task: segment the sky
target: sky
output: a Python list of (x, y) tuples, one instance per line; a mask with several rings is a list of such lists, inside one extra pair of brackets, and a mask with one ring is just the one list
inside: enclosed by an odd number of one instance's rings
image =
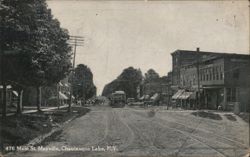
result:
[(68, 29), (70, 35), (76, 35), (85, 37), (84, 46), (77, 47), (76, 64), (85, 64), (92, 70), (94, 77), (94, 82), (97, 87), (98, 94), (101, 94), (104, 86), (113, 80), (126, 68), (130, 66), (141, 69), (144, 74), (151, 67), (162, 76), (167, 74), (172, 68), (172, 62), (171, 53), (178, 49), (191, 50), (195, 50), (198, 46), (201, 51), (222, 52), (249, 54), (249, 4), (247, 0), (245, 1), (123, 1), (119, 0), (108, 1), (94, 0), (96, 1), (76, 0), (48, 0), (48, 6), (52, 9), (52, 13), (60, 22), (62, 27)]

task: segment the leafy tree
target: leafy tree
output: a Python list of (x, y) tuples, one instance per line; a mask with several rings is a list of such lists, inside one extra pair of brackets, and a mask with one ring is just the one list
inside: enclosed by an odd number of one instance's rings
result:
[(90, 68), (83, 64), (79, 64), (75, 69), (74, 77), (72, 78), (73, 80), (71, 81), (73, 86), (73, 95), (78, 99), (80, 99), (85, 100), (90, 98), (96, 95), (96, 88), (93, 82), (93, 75), (90, 69)]
[(143, 78), (142, 73), (140, 69), (136, 69), (132, 67), (127, 67), (129, 68), (124, 69), (122, 73), (113, 81), (105, 86), (103, 91), (102, 95), (107, 96), (112, 93), (118, 90), (121, 90), (125, 92), (127, 96), (128, 97), (132, 97), (136, 98), (137, 92), (136, 94), (136, 89), (138, 85), (139, 85)]
[(156, 80), (160, 78), (158, 73), (156, 72), (154, 71), (156, 70), (150, 69), (146, 72), (148, 73), (145, 73), (145, 82), (155, 81)]
[(70, 51), (71, 49), (67, 42), (69, 38), (68, 32), (60, 27), (60, 23), (55, 19), (53, 17), (50, 10), (47, 6), (45, 0), (11, 0), (13, 1), (5, 0), (0, 0), (1, 28), (1, 43), (2, 51), (8, 52), (9, 51), (13, 53), (10, 58), (7, 53), (4, 56), (7, 61), (6, 68), (13, 64), (13, 71), (8, 71), (4, 78), (10, 82), (27, 86), (33, 86), (37, 88), (37, 109), (40, 110), (40, 101), (39, 97), (40, 93), (40, 86), (49, 85), (57, 82), (63, 78), (69, 72), (71, 55)]

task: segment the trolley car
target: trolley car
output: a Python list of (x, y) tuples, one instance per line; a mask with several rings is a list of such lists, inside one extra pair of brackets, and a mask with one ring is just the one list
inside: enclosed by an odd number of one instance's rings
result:
[(111, 106), (114, 107), (124, 107), (126, 103), (126, 95), (124, 91), (114, 91), (116, 92), (112, 93), (110, 98), (111, 100)]

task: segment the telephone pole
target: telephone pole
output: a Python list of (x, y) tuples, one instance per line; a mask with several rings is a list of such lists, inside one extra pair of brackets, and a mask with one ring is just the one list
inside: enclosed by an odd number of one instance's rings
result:
[(7, 103), (6, 100), (7, 102), (6, 97), (7, 87), (5, 79), (5, 71), (4, 64), (5, 66), (4, 59), (5, 61), (4, 57), (5, 57), (3, 46), (3, 44), (1, 41), (1, 49), (0, 47), (1, 53), (0, 52), (1, 60), (1, 77), (2, 93), (3, 93), (1, 97), (2, 103), (1, 101), (2, 107), (2, 118), (5, 119), (6, 115), (6, 107)]
[(4, 25), (5, 21), (3, 20), (6, 18), (2, 18), (3, 22), (1, 22), (2, 26), (0, 28), (0, 34), (1, 38), (0, 43), (0, 54), (1, 66), (0, 64), (1, 70), (1, 77), (2, 93), (4, 94), (0, 95), (1, 97), (2, 103), (1, 101), (2, 109), (2, 118), (4, 119), (6, 118), (7, 108), (7, 86), (5, 78), (5, 67), (4, 69), (5, 63), (5, 53), (4, 46), (5, 48), (4, 42), (6, 35), (6, 33), (4, 33)]
[(201, 106), (200, 101), (200, 76), (199, 65), (200, 67), (199, 63), (200, 65), (199, 57), (200, 59), (199, 54), (200, 50), (201, 49), (197, 48), (197, 53), (196, 58), (197, 56), (196, 60), (197, 64), (196, 62), (197, 66), (196, 64), (197, 68), (197, 83), (198, 89), (197, 100), (197, 104), (199, 110)]
[(68, 43), (73, 46), (74, 50), (73, 48), (73, 57), (72, 70), (71, 72), (72, 80), (70, 88), (70, 100), (68, 110), (69, 113), (71, 110), (72, 102), (73, 90), (73, 86), (72, 82), (74, 81), (75, 69), (75, 62), (76, 54), (76, 50), (78, 46), (84, 46), (84, 37), (80, 36), (70, 36), (69, 42)]

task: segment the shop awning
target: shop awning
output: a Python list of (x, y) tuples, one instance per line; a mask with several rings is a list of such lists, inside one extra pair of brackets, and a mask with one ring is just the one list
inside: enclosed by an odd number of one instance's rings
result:
[(16, 91), (12, 91), (13, 94), (18, 97), (18, 92)]
[(154, 100), (155, 100), (160, 96), (158, 95), (160, 94), (156, 93), (149, 99)]
[[(11, 85), (7, 85), (6, 87), (7, 89), (11, 89), (13, 87)], [(3, 85), (0, 85), (0, 89), (3, 89)]]
[(63, 100), (67, 100), (68, 98), (66, 95), (61, 92), (59, 92), (59, 99)]
[(172, 99), (178, 99), (178, 97), (185, 91), (183, 90), (178, 90), (172, 97)]
[(189, 98), (190, 99), (196, 99), (196, 92), (192, 92), (192, 93)]
[(143, 94), (143, 96), (139, 98), (139, 100), (143, 100), (145, 96)]
[(149, 95), (145, 95), (144, 99), (149, 99), (151, 97)]
[(178, 99), (182, 99), (183, 100), (187, 99), (191, 96), (193, 92), (183, 92), (178, 98)]
[(58, 84), (59, 86), (63, 86), (63, 85), (60, 81)]

